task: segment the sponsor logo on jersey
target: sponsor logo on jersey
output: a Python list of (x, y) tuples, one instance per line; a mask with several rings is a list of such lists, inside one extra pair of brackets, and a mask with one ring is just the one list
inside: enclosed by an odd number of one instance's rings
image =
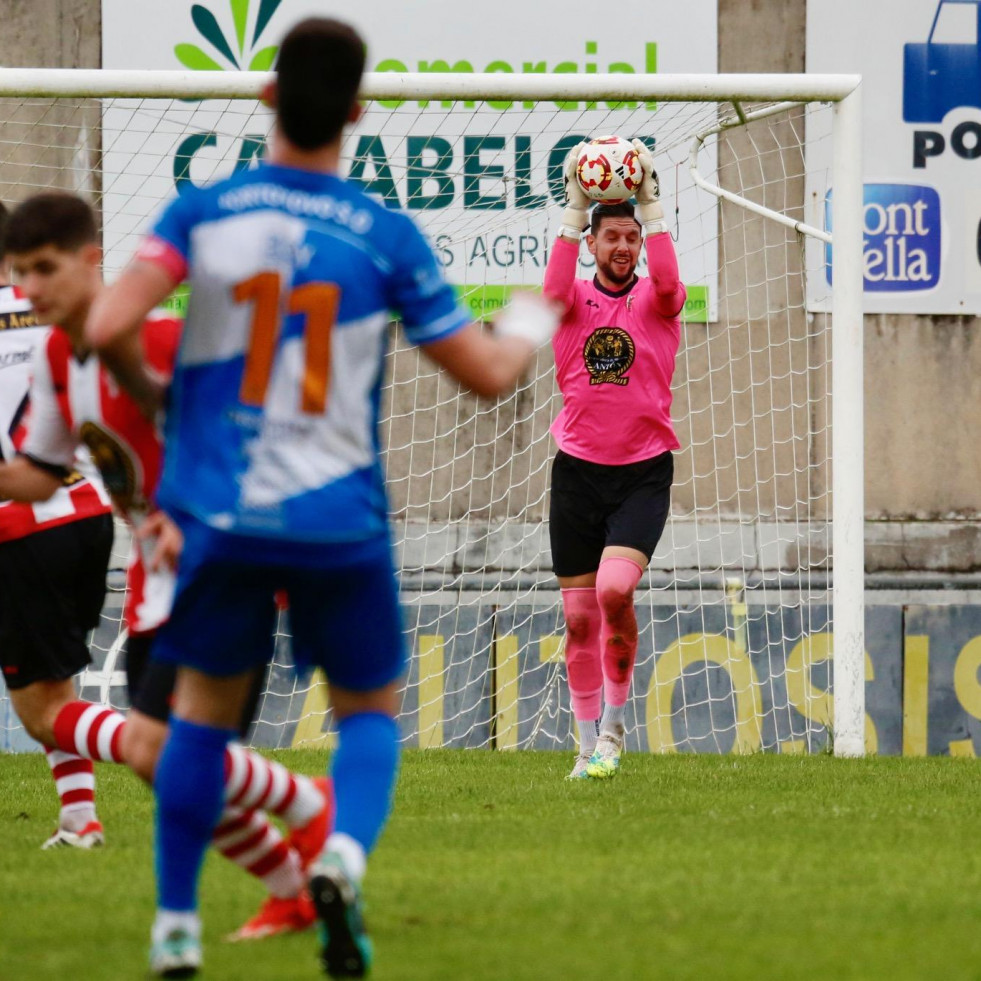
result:
[(0, 369), (19, 366), (31, 361), (33, 354), (33, 346), (25, 349), (7, 352), (0, 354)]
[(633, 363), (635, 356), (635, 346), (629, 334), (620, 327), (601, 327), (591, 333), (584, 346), (583, 357), (590, 376), (590, 384), (611, 384), (623, 386), (629, 384), (629, 378), (623, 377)]
[(0, 313), (0, 330), (31, 328), (39, 326), (39, 322), (35, 313), (31, 310), (16, 312), (6, 312)]

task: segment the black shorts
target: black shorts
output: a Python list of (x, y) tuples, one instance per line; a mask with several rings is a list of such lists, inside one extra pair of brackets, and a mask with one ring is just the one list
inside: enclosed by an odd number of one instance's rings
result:
[[(126, 668), (129, 697), (132, 708), (151, 718), (166, 723), (170, 715), (177, 665), (158, 662), (151, 657), (151, 649), (155, 633), (128, 636), (126, 646)], [(244, 738), (254, 718), (264, 686), (264, 673), (259, 671), (243, 710), (239, 734)]]
[(654, 458), (625, 465), (604, 465), (582, 460), (559, 451), (552, 464), (549, 527), (553, 569), (556, 575), (563, 578), (588, 574), (597, 570), (603, 550), (608, 546), (621, 546), (635, 549), (645, 554), (649, 560), (658, 544), (670, 510), (670, 489), (673, 478), (673, 454), (666, 452)]
[(77, 520), (0, 544), (0, 664), (8, 689), (19, 689), (40, 681), (60, 681), (71, 677), (91, 663), (86, 637), (99, 623), (106, 590), (106, 578), (113, 538), (113, 519), (107, 514)]

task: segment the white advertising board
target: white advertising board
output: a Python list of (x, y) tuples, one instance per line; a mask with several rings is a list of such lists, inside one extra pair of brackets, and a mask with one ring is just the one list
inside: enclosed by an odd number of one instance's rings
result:
[[(398, 0), (365, 0), (357, 5), (322, 0), (103, 0), (103, 68), (266, 70), (272, 65), (278, 40), (296, 20), (312, 14), (334, 16), (353, 23), (367, 40), (369, 72), (652, 73), (717, 71), (717, 16), (715, 0), (691, 0), (683, 5), (653, 0), (627, 28), (618, 18), (588, 16), (588, 5), (550, 0), (500, 0), (488, 9), (442, 0), (428, 0), (410, 9)], [(458, 285), (479, 284), (499, 292), (513, 285), (540, 285), (548, 243), (557, 231), (561, 208), (561, 160), (578, 139), (610, 131), (606, 103), (547, 103), (531, 112), (528, 105), (490, 102), (451, 113), (439, 103), (375, 103), (344, 144), (351, 172), (372, 192), (413, 212), (436, 246), (449, 280)], [(107, 263), (110, 273), (121, 266), (139, 233), (182, 178), (200, 184), (251, 162), (261, 151), (269, 119), (239, 121), (226, 104), (206, 102), (168, 110), (167, 120), (125, 105), (106, 110), (105, 168), (116, 177), (106, 183), (105, 216)], [(687, 144), (657, 158), (667, 211), (677, 202), (681, 217), (678, 229), (682, 274), (703, 309), (690, 318), (705, 320), (715, 308), (718, 259), (715, 236), (695, 238), (705, 204), (680, 165), (687, 156)], [(625, 136), (658, 140), (658, 106), (640, 102)], [(715, 171), (713, 157), (702, 160), (708, 175)]]
[[(807, 68), (809, 72), (851, 72), (863, 75), (864, 266), (866, 311), (924, 314), (981, 314), (981, 196), (977, 189), (981, 175), (981, 0), (810, 0), (807, 12)], [(829, 164), (830, 147), (809, 131), (808, 174), (815, 174)], [(824, 283), (808, 294), (812, 309)], [(810, 190), (824, 198), (825, 188), (812, 185)]]

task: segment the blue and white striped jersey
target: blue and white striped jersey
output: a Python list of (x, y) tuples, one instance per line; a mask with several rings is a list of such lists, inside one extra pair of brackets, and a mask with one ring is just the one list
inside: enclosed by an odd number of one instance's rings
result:
[(450, 336), (470, 320), (443, 277), (431, 248), (409, 216), (385, 208), (340, 177), (266, 164), (206, 188), (193, 189), (174, 200), (165, 210), (138, 255), (160, 262), (190, 282), (191, 296), (167, 412), (165, 463), (158, 499), (162, 506), (182, 510), (214, 528), (293, 541), (328, 542), (359, 541), (386, 533), (387, 505), (378, 447), (379, 398), (392, 311), (401, 318), (409, 341), (420, 345)]

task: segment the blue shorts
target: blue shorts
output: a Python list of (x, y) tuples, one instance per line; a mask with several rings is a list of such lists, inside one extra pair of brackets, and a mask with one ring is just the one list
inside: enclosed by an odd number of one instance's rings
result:
[(272, 658), (277, 617), (276, 593), (283, 590), (287, 594), (293, 658), (298, 668), (320, 666), (333, 684), (354, 691), (370, 691), (385, 686), (402, 675), (407, 662), (391, 547), (386, 537), (351, 544), (291, 543), (218, 531), (186, 515), (175, 515), (185, 537), (171, 618), (158, 631), (154, 651), (155, 660), (187, 666), (216, 677), (235, 675), (266, 664)]

